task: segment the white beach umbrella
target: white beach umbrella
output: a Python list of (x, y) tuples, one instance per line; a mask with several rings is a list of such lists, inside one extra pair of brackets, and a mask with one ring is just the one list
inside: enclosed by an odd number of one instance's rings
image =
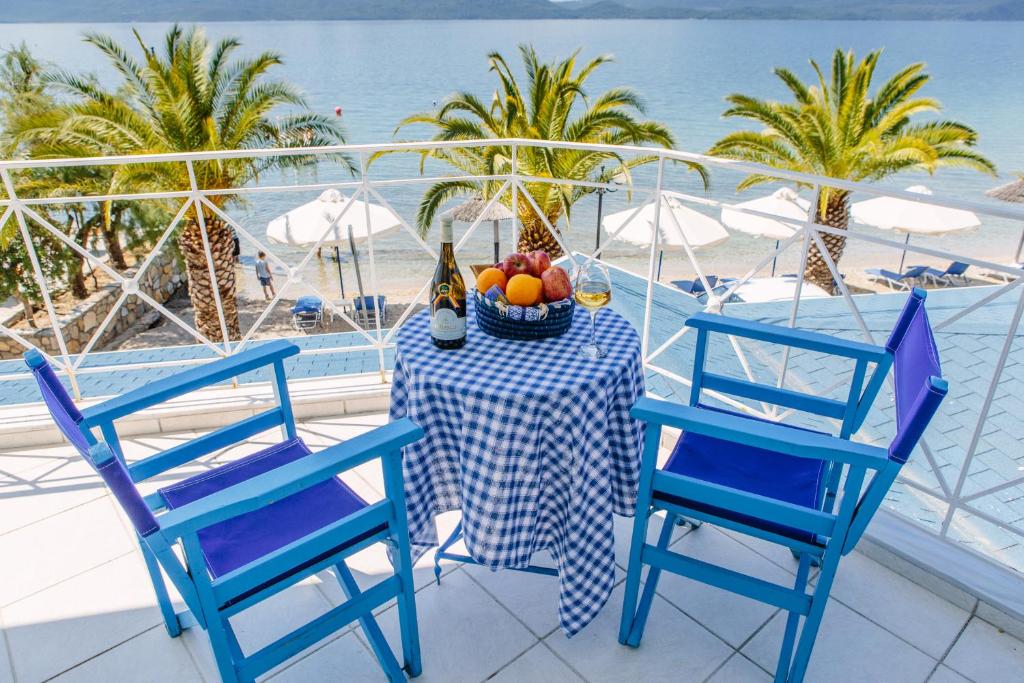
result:
[[(691, 249), (707, 248), (720, 244), (729, 238), (729, 234), (718, 221), (682, 204), (674, 197), (663, 197), (660, 215), (656, 227), (655, 222), (655, 203), (650, 203), (638, 210), (632, 208), (611, 214), (603, 218), (602, 225), (606, 232), (616, 239), (638, 246), (649, 246), (654, 239), (656, 229), (658, 234), (658, 243), (661, 250), (682, 250), (687, 243)], [(661, 256), (659, 256), (658, 275), (661, 269)]]
[(365, 301), (358, 259), (356, 245), (368, 239), (370, 235), (379, 236), (395, 231), (401, 227), (401, 220), (389, 209), (370, 203), (351, 199), (335, 189), (327, 189), (316, 199), (293, 209), (269, 222), (267, 229), (268, 240), (273, 243), (299, 247), (317, 244), (323, 237), (322, 246), (334, 246), (338, 260), (339, 281), (344, 299), (344, 285), (341, 279), (341, 264), (337, 246), (346, 243), (350, 246), (361, 301)]
[[(781, 240), (790, 238), (807, 220), (811, 202), (799, 196), (792, 188), (785, 187), (777, 190), (770, 195), (737, 204), (733, 207), (723, 208), (721, 215), (722, 222), (729, 228), (758, 237), (763, 237), (776, 240), (776, 248)], [(777, 216), (778, 219), (743, 212), (744, 209)], [(776, 262), (773, 258), (772, 275), (775, 276)]]
[[(853, 204), (851, 208), (852, 216), (856, 222), (881, 229), (906, 233), (905, 243), (909, 243), (912, 234), (937, 235), (966, 230), (980, 226), (980, 220), (973, 212), (899, 198), (889, 197), (879, 197)], [(927, 186), (909, 186), (906, 191), (923, 195), (932, 195)], [(904, 249), (900, 262), (899, 269), (902, 273), (906, 252)]]

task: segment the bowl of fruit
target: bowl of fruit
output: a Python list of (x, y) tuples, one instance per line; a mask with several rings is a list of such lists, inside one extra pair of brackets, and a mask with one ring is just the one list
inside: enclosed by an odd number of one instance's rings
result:
[(545, 251), (535, 251), (528, 254), (514, 253), (496, 265), (482, 271), (476, 276), (475, 309), (477, 325), (484, 333), (504, 339), (531, 340), (560, 336), (571, 328), (575, 307), (569, 274), (562, 268), (553, 264)]

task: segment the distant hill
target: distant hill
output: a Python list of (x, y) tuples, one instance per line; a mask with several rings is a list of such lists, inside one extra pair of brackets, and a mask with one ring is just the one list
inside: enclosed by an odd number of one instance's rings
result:
[(155, 2), (132, 0), (0, 0), (0, 22), (93, 22), (299, 20), (445, 19), (640, 19), (702, 18), (707, 19), (960, 19), (1024, 20), (1024, 0), (778, 0), (342, 0), (162, 0)]

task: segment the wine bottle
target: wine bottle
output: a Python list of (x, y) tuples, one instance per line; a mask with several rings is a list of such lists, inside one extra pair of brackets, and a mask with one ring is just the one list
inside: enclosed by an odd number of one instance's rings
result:
[(430, 332), (434, 345), (442, 349), (459, 349), (465, 344), (467, 334), (466, 301), (466, 287), (455, 260), (453, 245), (452, 217), (442, 217), (441, 222), (441, 252), (431, 286), (430, 321)]

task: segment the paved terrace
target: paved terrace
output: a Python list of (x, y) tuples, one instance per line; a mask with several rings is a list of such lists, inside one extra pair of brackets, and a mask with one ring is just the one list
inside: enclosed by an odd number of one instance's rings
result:
[[(0, 682), (144, 681), (151, 682), (217, 681), (205, 633), (194, 629), (173, 640), (166, 636), (141, 558), (124, 517), (91, 469), (66, 446), (0, 451), (0, 557), (4, 558), (0, 595)], [(558, 629), (556, 581), (548, 577), (449, 564), (440, 587), (434, 584), (427, 557), (417, 567), (417, 598), (424, 656), (423, 683), (437, 682), (708, 681), (731, 683), (770, 681), (784, 621), (776, 609), (676, 577), (663, 578), (642, 646), (635, 651), (616, 643), (622, 584), (596, 622), (570, 641)], [(811, 664), (809, 682), (879, 681), (950, 683), (1019, 681), (1024, 665), (1024, 643), (985, 621), (992, 615), (965, 595), (952, 595), (952, 603), (856, 551), (843, 562)], [(339, 602), (341, 595), (332, 576), (324, 574), (303, 582), (236, 618), (245, 649), (256, 648)], [(698, 530), (679, 527), (673, 548), (775, 581), (790, 581), (796, 565), (786, 550), (704, 526)], [(272, 672), (272, 681), (383, 680), (358, 626), (344, 630)], [(346, 439), (387, 420), (384, 413), (308, 421), (299, 425), (301, 435), (315, 448)], [(350, 563), (361, 584), (372, 584), (389, 570), (380, 544), (357, 555)], [(128, 459), (143, 457), (198, 435), (194, 432), (130, 438), (125, 443)], [(381, 473), (376, 461), (344, 475), (345, 481), (370, 502), (382, 499)], [(247, 450), (232, 449), (175, 473), (183, 477), (262, 447), (251, 445)], [(616, 548), (621, 583), (631, 521), (617, 518)], [(397, 637), (395, 609), (388, 607), (378, 613), (382, 627), (392, 641)], [(451, 512), (438, 522), (445, 533), (457, 520)]]
[[(951, 391), (925, 440), (949, 487), (956, 483), (991, 380), (991, 372), (1003, 344), (1018, 294), (1001, 297), (937, 333), (945, 375), (950, 379)], [(964, 495), (1022, 477), (1024, 467), (1024, 344), (1013, 345), (964, 488)], [(367, 339), (359, 333), (301, 335), (293, 339), (305, 349), (327, 350), (317, 354), (305, 354), (288, 362), (289, 379), (294, 380), (374, 373), (379, 369), (377, 351), (344, 352), (345, 347), (366, 345)], [(961, 511), (957, 513), (950, 528), (950, 538), (970, 549), (996, 559), (1019, 571), (1024, 571), (1024, 548), (1020, 537)], [(787, 387), (845, 398), (833, 385), (851, 372), (852, 365), (820, 354), (796, 352), (790, 356)], [(695, 299), (669, 286), (655, 286), (649, 348), (657, 349), (682, 327), (687, 317), (703, 308)], [(839, 297), (801, 301), (797, 326), (860, 340), (863, 335), (845, 300)], [(85, 398), (113, 395), (181, 369), (166, 366), (80, 375), (80, 387)], [(207, 346), (191, 346), (90, 354), (83, 366), (88, 367), (193, 359), (200, 363), (216, 356)], [(888, 507), (937, 532), (947, 509), (940, 500), (898, 483), (887, 500)], [(905, 299), (906, 293), (860, 295), (853, 298), (876, 342), (883, 343)], [(614, 293), (612, 307), (642, 330), (647, 280), (613, 268)], [(934, 324), (992, 292), (995, 287), (932, 289), (927, 303)], [(1007, 523), (1021, 526), (1024, 519), (1024, 486), (1013, 486), (974, 501), (974, 506)], [(774, 382), (783, 361), (780, 348), (745, 341), (741, 343), (748, 371), (759, 381)], [(891, 393), (884, 389), (858, 438), (887, 444), (895, 429)], [(788, 323), (791, 307), (790, 302), (726, 305), (726, 313), (769, 322)], [(655, 365), (688, 378), (695, 335), (685, 335), (654, 361)], [(37, 390), (31, 379), (0, 382), (0, 406), (39, 401)], [(940, 484), (923, 453), (917, 452), (903, 472), (928, 490), (941, 491)], [(687, 401), (688, 388), (650, 370), (647, 376), (647, 389), (658, 396)], [(734, 350), (720, 339), (709, 360), (723, 374), (746, 376)], [(0, 361), (0, 374), (25, 372), (21, 360)], [(265, 381), (263, 375), (255, 373), (239, 378), (242, 385)], [(385, 368), (393, 368), (394, 351), (385, 350)], [(808, 426), (832, 429), (821, 421), (803, 420)]]

